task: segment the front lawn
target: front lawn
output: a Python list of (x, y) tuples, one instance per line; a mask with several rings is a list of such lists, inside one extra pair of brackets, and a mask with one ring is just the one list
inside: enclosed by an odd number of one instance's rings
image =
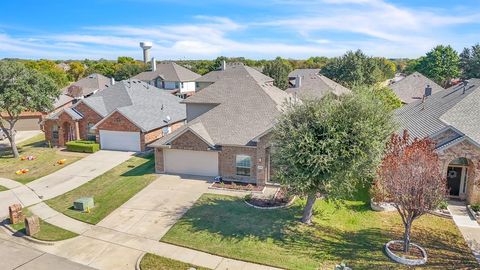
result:
[(174, 260), (159, 256), (153, 254), (147, 253), (142, 259), (140, 263), (140, 270), (167, 270), (182, 269), (187, 270), (192, 268), (198, 270), (209, 270), (209, 269)]
[[(71, 191), (47, 201), (46, 202), (50, 207), (66, 215), (81, 221), (93, 224), (97, 223), (136, 194), (145, 187), (156, 179), (154, 172), (154, 157), (152, 153), (144, 157), (133, 157), (102, 175), (79, 187)], [(73, 209), (73, 202), (80, 197), (93, 197), (95, 205), (88, 213), (77, 211)]]
[[(40, 231), (36, 234), (31, 237), (45, 241), (58, 241), (68, 239), (77, 236), (77, 234), (73, 232), (66, 230), (51, 224), (40, 219)], [(11, 227), (17, 231), (22, 232), (20, 233), (26, 234), (25, 225), (24, 221), (16, 224), (10, 224)], [(31, 212), (27, 208), (23, 208), (23, 213), (27, 216), (32, 216)]]
[[(408, 269), (391, 261), (384, 255), (383, 244), (392, 239), (401, 239), (403, 232), (403, 226), (397, 213), (382, 213), (371, 211), (364, 193), (363, 200), (346, 202), (342, 205), (336, 205), (319, 199), (315, 206), (314, 226), (306, 226), (299, 222), (304, 202), (298, 200), (289, 209), (267, 210), (254, 209), (248, 206), (240, 198), (209, 194), (205, 194), (197, 202), (161, 240), (170, 243), (192, 248), (227, 257), (290, 269), (333, 269), (334, 265), (344, 261), (354, 269)], [(411, 240), (426, 248), (430, 260), (424, 269), (475, 269), (478, 265), (453, 221), (429, 215), (415, 221)]]
[[(22, 160), (19, 158), (13, 158), (10, 148), (0, 153), (0, 177), (6, 178), (17, 181), (24, 184), (50, 174), (80, 159), (82, 156), (74, 156), (66, 154), (62, 154), (58, 149), (48, 147), (43, 134), (40, 134), (19, 144), (18, 149), (21, 156), (33, 156), (37, 158), (33, 160)], [(29, 172), (25, 174), (17, 175), (16, 171), (28, 168)], [(57, 161), (62, 159), (66, 159), (65, 165), (58, 165)]]

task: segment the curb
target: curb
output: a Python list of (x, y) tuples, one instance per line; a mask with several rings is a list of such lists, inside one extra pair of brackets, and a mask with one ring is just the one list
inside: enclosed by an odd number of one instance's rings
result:
[(147, 253), (145, 252), (143, 252), (139, 257), (136, 262), (135, 266), (135, 270), (141, 270), (140, 265), (141, 262), (143, 258)]
[(43, 245), (51, 246), (55, 244), (54, 242), (40, 240), (29, 236), (19, 231), (17, 231), (7, 224), (3, 223), (2, 222), (2, 226), (14, 236), (20, 237), (30, 242)]

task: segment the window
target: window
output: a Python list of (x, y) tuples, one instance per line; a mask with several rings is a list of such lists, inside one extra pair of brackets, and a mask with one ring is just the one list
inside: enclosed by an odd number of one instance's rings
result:
[(162, 130), (163, 136), (168, 135), (166, 134), (170, 133), (170, 127), (166, 126), (168, 127), (163, 127)]
[(58, 125), (54, 124), (52, 127), (52, 137), (53, 139), (57, 139), (59, 138)]
[(175, 88), (179, 89), (178, 88), (180, 87), (180, 83), (179, 82), (175, 82)]
[(251, 157), (246, 155), (237, 155), (236, 158), (236, 174), (242, 176), (250, 176), (251, 172)]
[(88, 123), (87, 126), (87, 140), (95, 141), (96, 139), (95, 129), (94, 131), (93, 128), (94, 124), (92, 123)]

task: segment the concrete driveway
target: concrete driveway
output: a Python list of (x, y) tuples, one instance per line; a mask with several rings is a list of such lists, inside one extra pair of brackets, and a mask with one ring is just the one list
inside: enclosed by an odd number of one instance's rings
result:
[(195, 202), (201, 195), (207, 191), (210, 184), (206, 180), (169, 175), (161, 175), (158, 179), (138, 193), (128, 201), (109, 215), (98, 224), (99, 226), (130, 234), (155, 240), (159, 240)]
[[(34, 130), (32, 131), (17, 131), (16, 136), (16, 143), (18, 144), (35, 136), (42, 133), (43, 132), (38, 130)], [(0, 141), (0, 149), (10, 147), (10, 143), (8, 139), (5, 139)]]

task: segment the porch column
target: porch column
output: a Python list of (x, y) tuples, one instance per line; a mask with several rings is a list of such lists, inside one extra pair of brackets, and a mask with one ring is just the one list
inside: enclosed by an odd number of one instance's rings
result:
[(79, 122), (77, 121), (74, 122), (75, 128), (75, 140), (79, 140), (80, 138), (79, 126)]

